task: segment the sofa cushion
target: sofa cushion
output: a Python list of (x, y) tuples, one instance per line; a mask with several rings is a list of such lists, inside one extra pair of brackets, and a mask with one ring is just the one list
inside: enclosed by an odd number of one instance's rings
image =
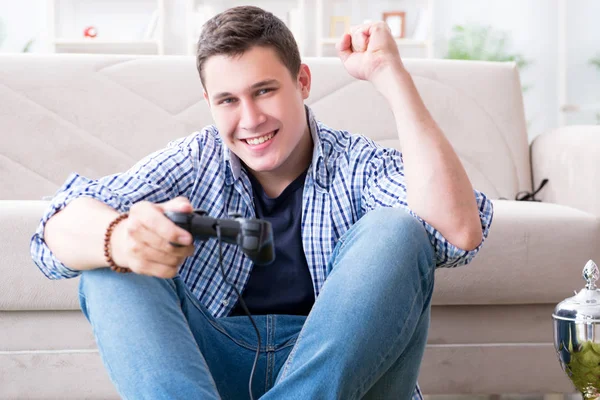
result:
[(35, 265), (30, 255), (30, 241), (48, 204), (46, 201), (30, 201), (0, 200), (0, 273), (0, 310), (67, 310), (78, 309), (78, 302), (77, 289), (78, 279), (58, 281), (52, 281), (46, 278)]
[(573, 290), (580, 290), (584, 285), (581, 275), (585, 263), (592, 257), (600, 265), (600, 219), (593, 215), (570, 207), (548, 203), (494, 200), (494, 217), (488, 238), (481, 251), (469, 265), (452, 270), (442, 269), (437, 271), (433, 304), (446, 305), (479, 304), (532, 304), (557, 303), (565, 298), (573, 295)]
[[(557, 303), (571, 294), (573, 289), (581, 289), (583, 282), (580, 277), (584, 265), (591, 255), (600, 263), (600, 220), (594, 216), (568, 207), (545, 203), (508, 201), (496, 200), (494, 220), (487, 241), (480, 253), (470, 265), (453, 269), (439, 269), (436, 274), (436, 285), (433, 300), (434, 305), (487, 304), (538, 304)], [(29, 255), (29, 240), (47, 203), (32, 201), (0, 201), (0, 252), (4, 258), (0, 264), (0, 310), (71, 310), (79, 308), (77, 292), (77, 279), (50, 281), (34, 265)]]
[[(0, 199), (39, 199), (52, 194), (72, 171), (93, 178), (125, 170), (146, 155), (165, 146), (169, 141), (187, 135), (213, 122), (210, 111), (204, 99), (193, 56), (70, 55), (0, 55), (0, 127), (11, 135), (0, 136), (0, 170), (10, 171), (0, 175)], [(518, 72), (514, 63), (491, 63), (456, 60), (426, 60), (406, 59), (405, 64), (430, 111), (455, 148), (475, 188), (492, 198), (513, 198), (518, 191), (531, 189), (531, 174), (525, 121)], [(312, 92), (306, 103), (315, 111), (316, 117), (332, 127), (366, 135), (386, 146), (400, 147), (395, 120), (388, 104), (371, 84), (351, 78), (337, 58), (306, 58), (313, 77)]]
[[(426, 106), (449, 140), (460, 159), (474, 187), (493, 199), (502, 197), (512, 199), (521, 190), (531, 190), (531, 180), (529, 151), (519, 76), (515, 65), (511, 63), (497, 63), (454, 60), (433, 60), (405, 59), (405, 63)], [(336, 58), (318, 60), (306, 59), (313, 72), (311, 94), (307, 102), (320, 120), (332, 127), (366, 135), (384, 146), (401, 149), (397, 128), (394, 116), (387, 102), (370, 83), (356, 80), (347, 74)]]

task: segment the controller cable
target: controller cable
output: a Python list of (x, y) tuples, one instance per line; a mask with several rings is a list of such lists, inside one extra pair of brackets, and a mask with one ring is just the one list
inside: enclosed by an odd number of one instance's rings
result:
[(223, 278), (227, 284), (228, 284), (233, 288), (237, 295), (241, 306), (244, 311), (249, 318), (256, 332), (258, 340), (258, 344), (256, 354), (252, 368), (249, 381), (249, 390), (250, 400), (254, 400), (252, 392), (252, 383), (259, 356), (260, 355), (261, 339), (259, 331), (252, 316), (247, 307), (241, 295), (236, 286), (231, 283), (227, 278), (223, 265), (222, 258), (222, 247), (221, 232), (220, 227), (218, 223), (214, 225), (217, 235), (218, 244), (219, 252), (219, 264)]

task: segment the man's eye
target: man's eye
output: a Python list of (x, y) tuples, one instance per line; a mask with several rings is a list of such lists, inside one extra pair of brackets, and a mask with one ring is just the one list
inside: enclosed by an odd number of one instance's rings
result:
[(221, 100), (219, 104), (230, 104), (234, 102), (236, 100), (232, 98), (226, 98), (222, 100)]
[(257, 91), (257, 94), (260, 95), (268, 93), (274, 90), (275, 89), (269, 88), (263, 88), (265, 89), (261, 89)]

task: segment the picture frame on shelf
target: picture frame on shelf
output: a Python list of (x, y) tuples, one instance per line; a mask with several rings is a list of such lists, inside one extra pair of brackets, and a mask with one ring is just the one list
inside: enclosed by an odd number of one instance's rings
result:
[(329, 38), (337, 38), (341, 37), (345, 33), (350, 33), (350, 16), (330, 16), (330, 27)]
[(389, 11), (382, 14), (382, 19), (389, 27), (393, 37), (397, 39), (404, 38), (405, 36), (405, 29), (406, 13), (403, 11)]

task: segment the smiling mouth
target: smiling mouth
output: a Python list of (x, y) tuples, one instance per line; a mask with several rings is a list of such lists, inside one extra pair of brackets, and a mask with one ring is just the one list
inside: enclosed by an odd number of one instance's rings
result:
[(244, 139), (245, 142), (251, 145), (259, 145), (265, 142), (270, 140), (276, 135), (279, 130), (278, 129), (274, 131), (260, 137), (256, 138), (248, 139)]

